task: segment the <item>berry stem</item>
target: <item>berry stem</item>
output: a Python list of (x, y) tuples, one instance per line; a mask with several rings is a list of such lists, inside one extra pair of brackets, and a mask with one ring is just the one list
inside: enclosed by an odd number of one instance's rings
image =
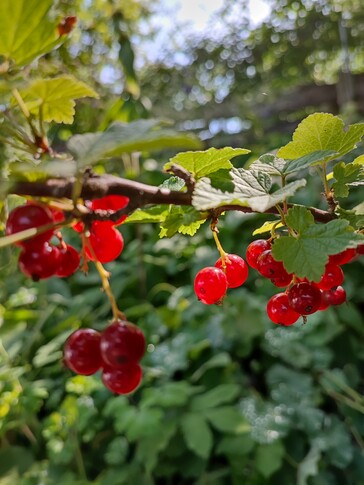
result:
[(212, 232), (215, 242), (215, 243), (220, 254), (222, 265), (223, 270), (225, 273), (226, 269), (226, 264), (227, 254), (224, 250), (219, 240), (218, 235), (217, 220), (213, 220), (210, 225), (210, 228)]
[[(88, 236), (84, 233), (83, 238), (84, 244), (86, 245), (90, 252), (94, 260), (93, 261), (98, 272), (99, 273), (103, 289), (109, 300), (111, 307), (114, 320), (120, 319), (126, 320), (125, 314), (119, 309), (109, 281), (110, 276), (109, 272), (105, 270), (104, 266), (97, 260), (96, 256), (91, 244)], [(85, 255), (84, 258), (85, 261)]]

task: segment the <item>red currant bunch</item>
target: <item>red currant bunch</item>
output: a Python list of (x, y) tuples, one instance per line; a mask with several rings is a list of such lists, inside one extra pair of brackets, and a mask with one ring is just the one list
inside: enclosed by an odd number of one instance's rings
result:
[(71, 334), (65, 344), (64, 351), (64, 364), (77, 374), (86, 375), (92, 375), (101, 369), (103, 383), (108, 389), (117, 394), (128, 394), (134, 391), (140, 384), (142, 377), (142, 370), (139, 362), (145, 353), (146, 345), (144, 334), (140, 329), (130, 322), (118, 319), (114, 321), (101, 333), (88, 328), (78, 330)]

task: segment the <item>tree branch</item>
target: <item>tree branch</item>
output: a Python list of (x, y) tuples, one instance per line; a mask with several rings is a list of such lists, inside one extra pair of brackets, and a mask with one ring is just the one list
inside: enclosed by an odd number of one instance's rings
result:
[[(166, 204), (192, 206), (192, 193), (180, 192), (144, 184), (139, 182), (122, 178), (107, 174), (101, 175), (92, 174), (84, 180), (80, 196), (84, 199), (90, 200), (108, 195), (121, 195), (129, 197), (130, 201), (127, 207), (118, 212), (117, 216), (119, 217), (123, 214), (128, 214), (136, 209), (152, 204)], [(21, 181), (17, 182), (10, 188), (9, 193), (20, 195), (37, 197), (64, 198), (72, 199), (72, 192), (75, 178), (63, 179), (54, 179), (36, 182)], [(308, 208), (317, 222), (326, 223), (336, 218), (335, 214), (315, 208)], [(250, 208), (237, 205), (226, 205), (213, 210), (214, 216), (218, 216), (227, 211), (238, 211), (246, 213), (256, 213)], [(268, 214), (278, 214), (277, 208), (273, 207), (264, 212)], [(103, 219), (109, 215), (103, 211), (99, 211), (99, 218)], [(94, 218), (97, 219), (97, 214), (94, 214)], [(288, 204), (288, 208), (292, 206)]]

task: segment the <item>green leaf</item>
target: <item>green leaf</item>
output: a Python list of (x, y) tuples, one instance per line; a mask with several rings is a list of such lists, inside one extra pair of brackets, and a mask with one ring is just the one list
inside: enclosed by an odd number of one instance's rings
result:
[(199, 396), (197, 396), (191, 400), (191, 408), (193, 411), (197, 411), (209, 409), (214, 408), (222, 404), (227, 403), (232, 401), (239, 395), (241, 391), (240, 387), (236, 384), (222, 384), (218, 386)]
[(163, 222), (166, 218), (169, 212), (169, 205), (157, 205), (147, 209), (139, 209), (135, 210), (132, 214), (128, 216), (124, 223), (124, 224), (133, 223), (159, 223)]
[(160, 186), (160, 187), (170, 189), (168, 190), (180, 191), (185, 185), (185, 181), (179, 177), (177, 176), (172, 176), (163, 182)]
[(75, 100), (84, 97), (98, 97), (97, 93), (89, 86), (71, 76), (66, 75), (54, 78), (33, 80), (27, 88), (21, 90), (20, 93), (30, 112), (38, 117), (42, 116), (44, 121), (49, 122), (54, 121), (58, 123), (65, 123), (70, 124), (73, 122), (75, 111)]
[(146, 389), (143, 396), (143, 400), (141, 404), (143, 407), (156, 406), (169, 408), (167, 407), (184, 406), (192, 395), (201, 390), (201, 386), (191, 386), (187, 381), (182, 381), (180, 382), (169, 382), (159, 388), (152, 388)]
[(251, 429), (250, 425), (245, 418), (235, 407), (231, 406), (227, 406), (214, 409), (209, 409), (203, 413), (210, 422), (213, 427), (222, 432), (235, 433), (235, 434), (244, 433), (248, 433)]
[(251, 150), (226, 147), (221, 149), (211, 148), (204, 151), (191, 151), (180, 153), (175, 156), (164, 166), (164, 170), (168, 171), (172, 165), (177, 164), (189, 171), (196, 179), (200, 178), (222, 169), (231, 169), (233, 166), (230, 161), (233, 158), (237, 156), (249, 153)]
[(181, 427), (186, 444), (189, 449), (202, 458), (207, 459), (210, 455), (213, 443), (212, 433), (205, 419), (202, 415), (195, 413), (189, 413), (184, 415), (181, 421)]
[(15, 162), (10, 164), (9, 169), (12, 179), (17, 181), (22, 180), (32, 181), (33, 182), (47, 179), (51, 177), (70, 177), (76, 174), (77, 170), (76, 163), (72, 160), (64, 160), (56, 159), (54, 160), (42, 160), (39, 164), (34, 164), (23, 162)]
[(256, 455), (255, 466), (257, 470), (264, 478), (268, 478), (274, 474), (281, 467), (285, 453), (285, 449), (281, 441), (275, 441), (274, 443), (266, 445), (260, 445), (257, 449)]
[(292, 141), (278, 151), (277, 156), (287, 159), (296, 159), (320, 150), (332, 150), (337, 153), (334, 156), (330, 155), (322, 161), (326, 161), (343, 155), (354, 149), (364, 134), (364, 124), (362, 123), (351, 125), (344, 131), (344, 122), (338, 117), (328, 113), (315, 113), (304, 119), (298, 126), (293, 135)]
[(215, 208), (226, 205), (236, 205), (245, 207), (249, 207), (254, 211), (259, 212), (263, 212), (290, 197), (300, 188), (306, 186), (306, 180), (302, 179), (289, 183), (284, 187), (270, 193), (271, 185), (271, 177), (267, 174), (262, 174), (253, 170), (237, 169), (234, 168), (229, 171), (219, 171), (218, 178), (216, 182), (213, 175), (209, 178), (205, 177), (199, 180), (196, 184), (193, 194), (192, 202), (194, 207), (198, 210), (206, 210)]
[(283, 224), (281, 222), (273, 221), (267, 221), (263, 223), (263, 225), (258, 228), (254, 230), (252, 234), (253, 236), (269, 232), (274, 228), (278, 228), (283, 227)]
[(159, 237), (171, 237), (178, 232), (185, 235), (193, 236), (205, 221), (206, 217), (192, 207), (171, 206), (161, 226)]
[(349, 196), (349, 184), (360, 181), (360, 179), (364, 181), (364, 167), (359, 163), (350, 163), (346, 164), (342, 162), (335, 165), (333, 169), (333, 175), (336, 180), (337, 181), (333, 183), (332, 188), (336, 197), (343, 198)]
[(222, 439), (217, 448), (216, 451), (217, 454), (223, 454), (229, 456), (239, 456), (248, 454), (254, 447), (254, 442), (250, 435), (251, 434), (242, 434), (235, 436), (226, 436)]
[(140, 120), (129, 123), (115, 122), (105, 132), (90, 133), (72, 136), (66, 145), (77, 161), (79, 167), (96, 164), (102, 159), (120, 155), (124, 153), (159, 150), (178, 147), (189, 148), (199, 148), (201, 144), (200, 140), (196, 136), (177, 131), (171, 128), (166, 128), (160, 120), (148, 119), (150, 120)]
[(319, 150), (292, 160), (286, 160), (271, 154), (266, 154), (262, 156), (250, 166), (250, 168), (259, 171), (272, 175), (286, 176), (287, 175), (306, 168), (313, 165), (329, 156), (336, 155), (336, 152), (332, 150)]
[(0, 56), (4, 57), (6, 61), (13, 62), (19, 67), (21, 67), (32, 62), (36, 58), (48, 52), (61, 43), (66, 37), (60, 37), (57, 31), (57, 22), (50, 19), (48, 14), (54, 3), (53, 0), (1, 0), (0, 5)]
[[(352, 227), (360, 229), (360, 228), (364, 227), (364, 213), (360, 213), (360, 209), (358, 213), (355, 208), (352, 210), (345, 210), (338, 206), (337, 208), (336, 206), (335, 213), (342, 219), (343, 219), (347, 220)], [(363, 205), (363, 211), (364, 209), (364, 203)]]
[(364, 242), (364, 237), (354, 232), (347, 220), (333, 220), (326, 224), (315, 224), (311, 213), (306, 208), (297, 206), (288, 210), (286, 218), (287, 225), (298, 233), (297, 237), (289, 236), (282, 236), (276, 239), (272, 247), (272, 252), (275, 259), (283, 262), (286, 270), (290, 273), (294, 273), (297, 277), (302, 278), (306, 277), (309, 281), (319, 281), (324, 272), (329, 255), (338, 253), (349, 247), (355, 247)]

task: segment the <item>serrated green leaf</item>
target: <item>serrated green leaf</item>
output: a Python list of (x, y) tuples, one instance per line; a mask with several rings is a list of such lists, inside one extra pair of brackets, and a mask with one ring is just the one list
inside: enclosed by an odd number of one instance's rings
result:
[(285, 449), (281, 441), (275, 441), (274, 443), (266, 445), (262, 445), (257, 448), (255, 464), (257, 470), (264, 478), (268, 478), (274, 474), (281, 466), (285, 453)]
[(256, 235), (262, 234), (267, 232), (271, 232), (273, 228), (278, 228), (283, 227), (283, 224), (281, 222), (273, 221), (267, 221), (263, 223), (263, 225), (256, 229), (255, 231), (251, 234), (255, 236)]
[(293, 135), (292, 141), (278, 151), (277, 156), (287, 159), (296, 159), (312, 153), (319, 150), (332, 150), (336, 152), (336, 155), (325, 157), (325, 161), (341, 156), (354, 149), (364, 134), (364, 123), (360, 123), (351, 125), (344, 131), (344, 122), (338, 117), (328, 113), (315, 113), (304, 119), (298, 126)]
[(271, 180), (268, 174), (263, 174), (252, 170), (238, 169), (233, 168), (231, 171), (225, 171), (224, 182), (221, 173), (219, 175), (218, 187), (224, 186), (229, 187), (229, 191), (224, 191), (219, 188), (215, 187), (214, 178), (214, 174), (209, 177), (204, 177), (197, 182), (193, 193), (192, 204), (198, 210), (206, 210), (215, 208), (226, 205), (237, 205), (245, 207), (249, 207), (254, 211), (259, 212), (263, 212), (281, 202), (291, 196), (300, 188), (306, 186), (306, 180), (302, 179), (292, 182), (270, 194)]
[(213, 443), (212, 433), (205, 418), (201, 415), (196, 413), (186, 413), (181, 420), (181, 428), (187, 447), (197, 455), (206, 460), (210, 455)]
[(359, 182), (360, 179), (364, 179), (364, 173), (363, 166), (358, 163), (350, 163), (346, 164), (342, 162), (335, 165), (333, 169), (333, 175), (336, 180), (333, 184), (332, 188), (336, 197), (343, 198), (349, 196), (349, 184)]
[(102, 159), (120, 155), (126, 153), (145, 151), (154, 151), (172, 147), (195, 148), (199, 148), (201, 144), (200, 140), (194, 135), (176, 131), (171, 128), (167, 128), (160, 120), (151, 119), (147, 120), (140, 120), (129, 123), (115, 122), (105, 132), (88, 133), (71, 137), (67, 144), (69, 150), (74, 156), (77, 161), (79, 167), (96, 164)]
[(30, 63), (38, 57), (48, 52), (58, 45), (62, 43), (65, 37), (60, 37), (57, 31), (57, 21), (49, 19), (49, 12), (53, 5), (53, 0), (8, 0), (1, 0), (0, 5), (0, 56), (3, 56), (5, 60), (16, 64), (19, 68)]
[(311, 166), (319, 163), (325, 160), (329, 157), (335, 157), (339, 154), (333, 150), (319, 150), (308, 154), (292, 160), (287, 160), (284, 171), (286, 175), (293, 173), (298, 170), (302, 170)]
[(164, 170), (168, 171), (173, 164), (177, 164), (188, 171), (197, 179), (208, 175), (221, 169), (231, 169), (233, 166), (230, 161), (233, 158), (237, 156), (249, 153), (251, 150), (226, 147), (221, 149), (211, 148), (204, 151), (191, 151), (180, 153), (175, 156), (164, 166)]
[(364, 154), (361, 155), (354, 159), (352, 163), (362, 165), (364, 165)]
[(262, 156), (250, 166), (250, 168), (259, 171), (272, 175), (286, 176), (287, 175), (306, 168), (319, 162), (325, 159), (326, 157), (336, 155), (336, 152), (332, 150), (318, 150), (298, 158), (291, 160), (287, 160), (276, 156), (272, 154), (266, 154)]
[(70, 124), (73, 122), (75, 111), (75, 100), (80, 98), (87, 97), (98, 98), (97, 93), (90, 87), (81, 81), (67, 75), (54, 78), (33, 80), (27, 88), (21, 90), (20, 93), (30, 112), (38, 117), (41, 115), (44, 121)]
[(239, 395), (240, 391), (240, 387), (236, 384), (222, 384), (201, 395), (194, 397), (191, 401), (191, 408), (193, 411), (197, 411), (215, 408), (215, 407), (232, 401)]
[(157, 205), (151, 208), (143, 209), (137, 209), (130, 215), (127, 218), (124, 222), (124, 224), (133, 223), (160, 223), (164, 221), (169, 212), (169, 205)]
[(240, 433), (248, 433), (251, 429), (250, 425), (245, 418), (235, 407), (231, 406), (219, 407), (221, 408), (210, 409), (204, 412), (204, 414), (214, 428), (215, 428), (219, 431), (224, 432), (239, 434)]
[(205, 221), (207, 219), (203, 215), (192, 207), (171, 206), (161, 226), (159, 237), (171, 237), (178, 232), (185, 235), (193, 236)]
[[(347, 220), (352, 227), (359, 229), (363, 227), (364, 227), (364, 213), (357, 212), (356, 213), (355, 208), (352, 210), (345, 210), (338, 206), (337, 208), (336, 206), (335, 213), (341, 218)], [(363, 205), (363, 211), (364, 209), (364, 203)]]
[(355, 247), (364, 242), (364, 236), (355, 233), (346, 220), (333, 220), (326, 224), (316, 224), (312, 223), (312, 215), (308, 210), (303, 207), (296, 207), (289, 210), (286, 217), (287, 225), (298, 233), (297, 237), (289, 236), (283, 236), (275, 240), (272, 249), (272, 253), (275, 259), (282, 261), (288, 273), (293, 273), (300, 278), (306, 278), (311, 281), (319, 281), (325, 270), (325, 266), (328, 261), (329, 255), (338, 253), (349, 247)]

